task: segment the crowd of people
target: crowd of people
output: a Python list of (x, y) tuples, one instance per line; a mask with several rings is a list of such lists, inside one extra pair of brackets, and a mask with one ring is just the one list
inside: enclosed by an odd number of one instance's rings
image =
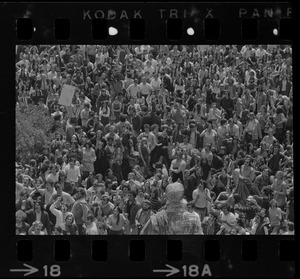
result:
[[(163, 211), (170, 206), (166, 188), (173, 183), (178, 183), (183, 186), (180, 198), (181, 209), (177, 213), (187, 212), (201, 225), (184, 233), (211, 235), (265, 235), (270, 234), (287, 235), (294, 234), (293, 117), (293, 89), (292, 48), (288, 45), (59, 45), (19, 45), (16, 50), (16, 109), (27, 107), (43, 110), (48, 117), (54, 120), (48, 143), (27, 161), (16, 158), (16, 235), (102, 235), (147, 234), (149, 225)], [(65, 107), (58, 102), (64, 84), (76, 87), (72, 105)]]

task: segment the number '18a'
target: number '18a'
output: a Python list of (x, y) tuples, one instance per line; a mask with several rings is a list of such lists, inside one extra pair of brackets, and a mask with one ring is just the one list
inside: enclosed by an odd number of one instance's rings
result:
[(205, 264), (203, 267), (202, 272), (199, 270), (199, 266), (195, 265), (185, 266), (187, 265), (182, 266), (183, 272), (184, 277), (198, 277), (199, 275), (202, 276), (212, 276), (210, 268), (208, 264)]

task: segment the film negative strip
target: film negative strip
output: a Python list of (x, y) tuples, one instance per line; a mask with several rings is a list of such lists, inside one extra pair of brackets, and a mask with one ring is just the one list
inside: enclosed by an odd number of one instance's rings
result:
[[(0, 277), (278, 277), (295, 277), (293, 142), (293, 70), (292, 66), (293, 28), (291, 2), (208, 2), (124, 3), (114, 2), (80, 3), (76, 2), (32, 3), (1, 3), (1, 52), (4, 58), (1, 71), (4, 100), (1, 104), (0, 112), (4, 134), (3, 153), (14, 153), (4, 157), (1, 165), (4, 188), (0, 211), (4, 215), (1, 222)], [(243, 153), (235, 152), (230, 144), (235, 141), (237, 146), (247, 143)], [(214, 155), (216, 151), (222, 167), (212, 167)], [(6, 139), (8, 135), (16, 135), (16, 146)], [(130, 139), (137, 142), (137, 148), (130, 149)], [(217, 139), (211, 139), (209, 127), (216, 133)], [(226, 155), (231, 167), (225, 169)], [(128, 143), (123, 143), (128, 131)], [(227, 127), (223, 137), (222, 127)], [(256, 120), (250, 118), (255, 112)]]

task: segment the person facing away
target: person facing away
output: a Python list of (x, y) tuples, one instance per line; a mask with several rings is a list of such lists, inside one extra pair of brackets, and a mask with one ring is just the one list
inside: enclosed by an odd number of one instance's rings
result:
[(167, 205), (166, 209), (163, 209), (155, 214), (152, 215), (141, 231), (141, 235), (169, 235), (192, 234), (202, 234), (200, 218), (195, 218), (194, 214), (189, 212), (186, 208), (182, 202), (183, 192), (184, 194), (184, 188), (182, 184), (177, 182), (167, 185), (166, 192)]

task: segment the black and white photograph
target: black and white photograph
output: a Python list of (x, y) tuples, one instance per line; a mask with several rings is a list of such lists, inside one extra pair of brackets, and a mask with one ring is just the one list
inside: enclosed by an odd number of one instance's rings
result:
[(31, 45), (18, 44), (15, 50), (16, 136), (15, 171), (16, 180), (15, 201), (15, 235), (87, 235), (282, 235), (294, 235), (293, 92), (292, 45)]

